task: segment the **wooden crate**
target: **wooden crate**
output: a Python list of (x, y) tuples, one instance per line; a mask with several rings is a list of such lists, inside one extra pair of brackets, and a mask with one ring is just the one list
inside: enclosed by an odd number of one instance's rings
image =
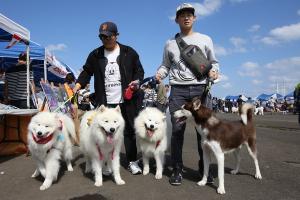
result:
[(1, 119), (0, 126), (0, 155), (11, 155), (22, 154), (27, 152), (27, 128), (32, 116), (9, 115), (4, 115)]

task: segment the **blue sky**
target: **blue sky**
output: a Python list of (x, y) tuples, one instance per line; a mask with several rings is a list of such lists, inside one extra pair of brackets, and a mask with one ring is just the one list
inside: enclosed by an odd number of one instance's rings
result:
[[(213, 86), (213, 95), (219, 97), (242, 94), (253, 97), (263, 93), (271, 94), (277, 91), (282, 94), (286, 94), (292, 91), (296, 83), (300, 82), (300, 0), (203, 0), (199, 1), (187, 1), (196, 7), (197, 19), (193, 30), (209, 35), (213, 40), (217, 57), (220, 63), (221, 81)], [(101, 43), (98, 38), (99, 25), (105, 21), (112, 21), (116, 23), (120, 32), (119, 41), (136, 49), (140, 56), (141, 61), (145, 70), (145, 77), (154, 75), (157, 68), (161, 64), (164, 44), (171, 37), (180, 30), (174, 20), (176, 7), (186, 1), (163, 1), (159, 0), (147, 1), (130, 0), (126, 1), (118, 0), (113, 1), (89, 0), (82, 1), (60, 0), (43, 1), (37, 0), (18, 1), (14, 0), (0, 0), (0, 12), (4, 15), (30, 30), (32, 40), (46, 47), (77, 72), (82, 67), (90, 51), (98, 47)]]

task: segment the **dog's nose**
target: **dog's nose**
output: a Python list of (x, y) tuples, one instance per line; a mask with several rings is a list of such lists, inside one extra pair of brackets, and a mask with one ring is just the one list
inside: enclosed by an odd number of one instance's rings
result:
[(38, 134), (37, 135), (41, 136), (42, 134), (42, 132), (40, 131), (36, 133)]
[(110, 128), (110, 132), (113, 133), (115, 130), (115, 128)]
[(154, 127), (154, 125), (151, 124), (150, 127), (152, 130)]

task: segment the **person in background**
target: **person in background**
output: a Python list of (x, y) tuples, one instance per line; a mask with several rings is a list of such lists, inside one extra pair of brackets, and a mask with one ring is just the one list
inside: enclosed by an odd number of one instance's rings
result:
[(75, 87), (75, 83), (76, 81), (75, 77), (72, 73), (68, 73), (65, 78), (65, 81), (64, 82), (68, 84), (71, 88), (74, 88)]
[(4, 94), (8, 93), (4, 90), (6, 90), (5, 85), (5, 70), (2, 68), (0, 68), (0, 103), (5, 103), (4, 100), (5, 100), (4, 95)]
[[(17, 64), (7, 69), (6, 74), (5, 72), (6, 80), (7, 93), (6, 97), (9, 104), (21, 109), (34, 108), (33, 102), (32, 101), (30, 97), (30, 107), (27, 106), (27, 95), (28, 97), (27, 90), (27, 56), (26, 52), (24, 52), (20, 54), (19, 55)], [(33, 91), (35, 87), (33, 79), (34, 81), (33, 75), (32, 66), (30, 63), (30, 67), (29, 69), (30, 73), (29, 76), (29, 80), (32, 85)]]
[(137, 52), (132, 48), (117, 42), (119, 33), (116, 24), (112, 22), (105, 22), (100, 25), (99, 33), (99, 37), (103, 45), (97, 48), (90, 53), (83, 68), (83, 70), (80, 74), (73, 90), (75, 94), (80, 89), (85, 87), (89, 83), (92, 76), (94, 76), (94, 86), (95, 92), (93, 96), (93, 100), (96, 106), (104, 105), (110, 107), (115, 107), (119, 105), (121, 109), (122, 115), (125, 121), (124, 140), (128, 169), (133, 174), (138, 174), (142, 172), (137, 161), (137, 154), (136, 137), (134, 127), (134, 119), (142, 107), (142, 96), (140, 93), (139, 85), (144, 77), (144, 71)]
[[(175, 38), (168, 40), (164, 49), (163, 60), (161, 65), (156, 72), (156, 79), (160, 81), (169, 75), (171, 89), (169, 101), (169, 109), (171, 116), (172, 129), (171, 144), (171, 159), (173, 167), (173, 172), (169, 180), (171, 185), (181, 185), (182, 179), (182, 170), (183, 166), (182, 151), (184, 139), (184, 135), (186, 124), (182, 124), (176, 123), (176, 120), (174, 116), (175, 111), (181, 109), (181, 106), (195, 97), (200, 97), (204, 94), (208, 78), (214, 80), (218, 78), (219, 66), (215, 56), (212, 39), (209, 36), (193, 31), (193, 25), (196, 19), (194, 7), (190, 4), (184, 3), (178, 7), (176, 11), (176, 23), (179, 25), (181, 38), (189, 45), (193, 44), (198, 46), (206, 57), (212, 64), (212, 68), (206, 78), (202, 80), (198, 80), (188, 67), (180, 55), (180, 51)], [(197, 133), (198, 150), (200, 159), (198, 163), (199, 167), (199, 172), (203, 175), (203, 153), (201, 145), (201, 137), (199, 133)], [(204, 102), (208, 108), (212, 108), (211, 103), (211, 96), (209, 93), (206, 97), (206, 102)], [(212, 177), (211, 174), (208, 178), (208, 182), (212, 182)]]
[(298, 113), (298, 122), (300, 125), (300, 83), (298, 83), (295, 88), (294, 93), (294, 102), (296, 113)]
[(241, 108), (244, 102), (242, 98), (242, 94), (241, 96), (240, 94), (237, 100), (237, 104), (239, 109), (240, 112), (241, 110)]

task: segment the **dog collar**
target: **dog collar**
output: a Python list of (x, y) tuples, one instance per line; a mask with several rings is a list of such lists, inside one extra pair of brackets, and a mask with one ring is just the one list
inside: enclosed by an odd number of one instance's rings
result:
[(51, 139), (52, 141), (53, 135), (53, 133), (49, 134), (47, 137), (43, 138), (36, 138), (32, 132), (32, 135), (33, 139), (36, 143), (41, 144), (45, 144), (49, 142)]

